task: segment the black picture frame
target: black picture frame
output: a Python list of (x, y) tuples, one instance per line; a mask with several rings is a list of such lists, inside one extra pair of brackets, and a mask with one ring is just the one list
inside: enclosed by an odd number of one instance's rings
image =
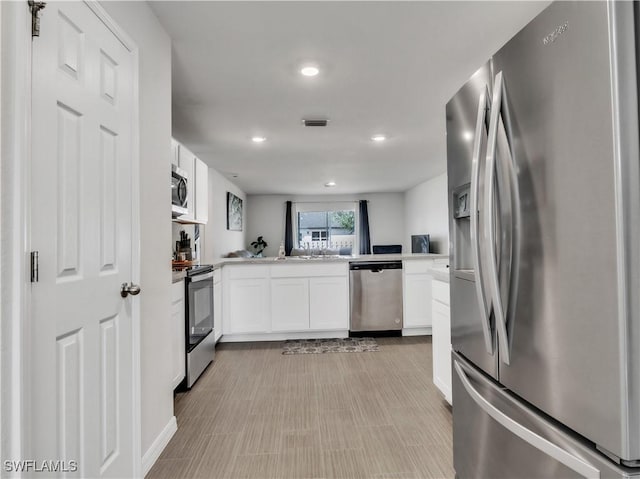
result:
[(227, 230), (234, 231), (243, 231), (243, 200), (232, 193), (227, 191)]

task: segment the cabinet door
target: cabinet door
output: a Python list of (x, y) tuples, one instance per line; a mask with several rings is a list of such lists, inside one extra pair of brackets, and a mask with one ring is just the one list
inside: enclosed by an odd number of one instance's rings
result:
[(222, 300), (223, 296), (222, 291), (222, 281), (218, 282), (214, 282), (214, 332), (216, 342), (222, 335)]
[(432, 324), (431, 312), (432, 306), (432, 276), (425, 274), (405, 274), (404, 287), (404, 303), (403, 328), (420, 327), (430, 327)]
[(208, 220), (208, 167), (201, 159), (195, 158), (195, 188), (194, 192), (195, 198), (195, 220), (200, 223), (206, 224)]
[(184, 378), (186, 369), (185, 361), (186, 349), (185, 305), (184, 298), (184, 281), (172, 284), (172, 305), (171, 338), (172, 370), (172, 387), (176, 388)]
[(310, 299), (309, 303), (310, 317), (310, 328), (313, 330), (349, 330), (349, 322), (348, 277), (320, 277), (309, 279)]
[(232, 333), (263, 333), (270, 332), (270, 317), (268, 309), (268, 299), (269, 283), (267, 279), (253, 279), (231, 279), (229, 282), (228, 303), (229, 321), (229, 328)]
[(450, 308), (437, 301), (433, 301), (432, 307), (433, 315), (432, 340), (433, 358), (433, 377), (434, 383), (443, 394), (446, 400), (451, 404), (452, 400), (451, 351), (450, 317)]
[(171, 141), (171, 163), (177, 166), (179, 166), (179, 149), (180, 145), (179, 144), (176, 140), (172, 138)]
[(307, 331), (309, 328), (309, 283), (307, 278), (278, 278), (271, 280), (271, 307), (272, 331)]
[(187, 172), (187, 207), (188, 213), (180, 217), (181, 220), (195, 220), (195, 198), (194, 193), (196, 188), (195, 181), (195, 156), (187, 148), (180, 144), (179, 151), (179, 167)]

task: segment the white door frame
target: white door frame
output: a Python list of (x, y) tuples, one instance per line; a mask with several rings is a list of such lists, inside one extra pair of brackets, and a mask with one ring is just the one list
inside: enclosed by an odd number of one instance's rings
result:
[[(1, 87), (0, 102), (1, 146), (0, 165), (0, 376), (2, 385), (0, 399), (0, 458), (14, 460), (27, 459), (29, 454), (28, 421), (31, 392), (29, 387), (31, 323), (30, 310), (31, 294), (29, 270), (31, 200), (30, 179), (31, 155), (31, 15), (26, 0), (11, 2), (0, 2), (1, 9), (0, 44), (2, 48), (0, 58)], [(140, 285), (140, 249), (139, 94), (139, 53), (137, 45), (113, 20), (98, 2), (84, 1), (87, 5), (131, 53), (134, 61), (133, 74), (132, 195), (132, 282)], [(133, 454), (135, 477), (142, 477), (141, 460), (140, 321), (139, 299), (132, 301), (132, 318), (133, 373), (132, 396), (134, 417), (133, 432)]]

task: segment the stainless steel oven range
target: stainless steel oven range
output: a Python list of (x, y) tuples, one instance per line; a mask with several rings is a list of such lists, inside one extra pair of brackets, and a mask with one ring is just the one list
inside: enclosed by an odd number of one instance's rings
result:
[(215, 334), (213, 334), (213, 265), (201, 265), (187, 269), (185, 281), (185, 305), (186, 371), (185, 384), (187, 388), (191, 387), (206, 368), (214, 359), (215, 347)]

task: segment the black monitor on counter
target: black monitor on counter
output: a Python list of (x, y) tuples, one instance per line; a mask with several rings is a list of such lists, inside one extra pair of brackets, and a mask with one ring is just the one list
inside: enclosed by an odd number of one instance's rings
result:
[(423, 235), (411, 235), (411, 253), (429, 253), (430, 251), (429, 234)]

